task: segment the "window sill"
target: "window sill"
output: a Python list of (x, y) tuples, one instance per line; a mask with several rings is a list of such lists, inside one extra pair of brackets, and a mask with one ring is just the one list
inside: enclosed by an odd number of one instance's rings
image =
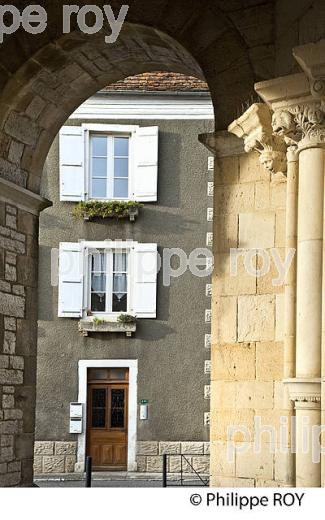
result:
[(131, 337), (134, 332), (136, 331), (137, 325), (136, 323), (122, 323), (112, 320), (110, 321), (108, 320), (101, 323), (97, 323), (92, 319), (84, 319), (79, 321), (79, 330), (83, 336), (87, 337), (89, 333), (125, 333), (127, 337)]

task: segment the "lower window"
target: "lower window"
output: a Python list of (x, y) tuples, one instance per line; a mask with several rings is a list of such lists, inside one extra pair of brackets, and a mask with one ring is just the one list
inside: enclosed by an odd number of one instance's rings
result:
[(128, 308), (128, 253), (125, 251), (97, 252), (91, 254), (90, 259), (91, 282), (90, 295), (90, 310), (95, 313), (114, 313), (127, 312)]

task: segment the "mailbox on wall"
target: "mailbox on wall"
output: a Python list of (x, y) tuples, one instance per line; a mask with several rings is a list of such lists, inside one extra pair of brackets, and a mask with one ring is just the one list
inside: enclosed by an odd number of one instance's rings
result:
[(148, 420), (148, 400), (144, 399), (143, 398), (140, 402), (140, 420)]
[(80, 434), (82, 433), (83, 411), (83, 407), (82, 403), (70, 403), (70, 414), (69, 433), (74, 434)]

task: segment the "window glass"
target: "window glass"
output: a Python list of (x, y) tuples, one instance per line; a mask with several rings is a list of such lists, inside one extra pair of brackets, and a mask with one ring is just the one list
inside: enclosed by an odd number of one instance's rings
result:
[(105, 178), (107, 175), (107, 159), (105, 158), (101, 158), (93, 157), (92, 162), (92, 172), (93, 178), (102, 177), (100, 178)]
[(92, 139), (92, 147), (93, 157), (107, 157), (107, 137), (105, 136), (93, 136)]
[[(118, 252), (107, 252), (109, 253), (100, 252), (91, 254), (91, 262), (90, 266), (91, 276), (90, 299), (91, 300), (90, 309), (93, 312), (109, 313), (110, 312), (127, 312), (128, 306), (128, 253), (123, 250)], [(107, 265), (109, 270), (107, 272)]]
[(96, 198), (107, 198), (107, 180), (108, 158), (108, 142), (106, 136), (97, 136), (95, 135), (91, 137), (91, 197)]
[(114, 153), (115, 157), (128, 157), (129, 153), (129, 138), (127, 137), (115, 137), (114, 142)]
[(105, 312), (106, 308), (106, 257), (104, 253), (97, 253), (92, 255), (91, 262), (91, 310), (95, 312)]
[(91, 175), (90, 187), (91, 197), (99, 199), (108, 199), (112, 198), (119, 199), (128, 199), (129, 195), (129, 137), (121, 137), (106, 135), (91, 135), (90, 169)]
[(97, 389), (92, 389), (92, 427), (97, 428), (105, 428), (106, 424), (106, 405), (107, 407), (106, 398), (107, 394), (106, 389), (101, 389), (95, 388)]
[(88, 370), (88, 379), (91, 380), (105, 380), (109, 379), (109, 369), (105, 368), (92, 368)]
[(126, 158), (115, 158), (115, 178), (128, 178), (128, 159)]
[(113, 283), (112, 306), (112, 312), (127, 312), (127, 254), (123, 252), (124, 253), (119, 253), (115, 252), (113, 255)]
[(128, 198), (128, 179), (116, 179), (115, 177), (114, 184), (114, 197), (117, 198)]
[(92, 197), (97, 198), (106, 198), (107, 190), (107, 183), (106, 179), (93, 179), (92, 182)]
[(110, 379), (113, 380), (123, 380), (127, 379), (128, 371), (127, 369), (123, 368), (111, 368), (110, 371)]
[(125, 389), (111, 389), (111, 416), (110, 418), (111, 428), (124, 428), (125, 412)]

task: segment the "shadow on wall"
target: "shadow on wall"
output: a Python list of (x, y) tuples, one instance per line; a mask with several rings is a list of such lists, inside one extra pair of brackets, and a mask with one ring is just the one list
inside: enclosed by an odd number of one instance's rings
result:
[(163, 206), (180, 208), (180, 182), (181, 160), (180, 160), (182, 141), (182, 137), (176, 134), (164, 131), (160, 133), (159, 148), (159, 154), (158, 163), (159, 165), (158, 182), (159, 205)]
[(53, 321), (54, 317), (53, 306), (54, 293), (53, 288), (51, 284), (51, 252), (52, 248), (47, 246), (39, 245), (39, 280), (46, 280), (46, 290), (39, 284), (38, 319), (42, 321)]

